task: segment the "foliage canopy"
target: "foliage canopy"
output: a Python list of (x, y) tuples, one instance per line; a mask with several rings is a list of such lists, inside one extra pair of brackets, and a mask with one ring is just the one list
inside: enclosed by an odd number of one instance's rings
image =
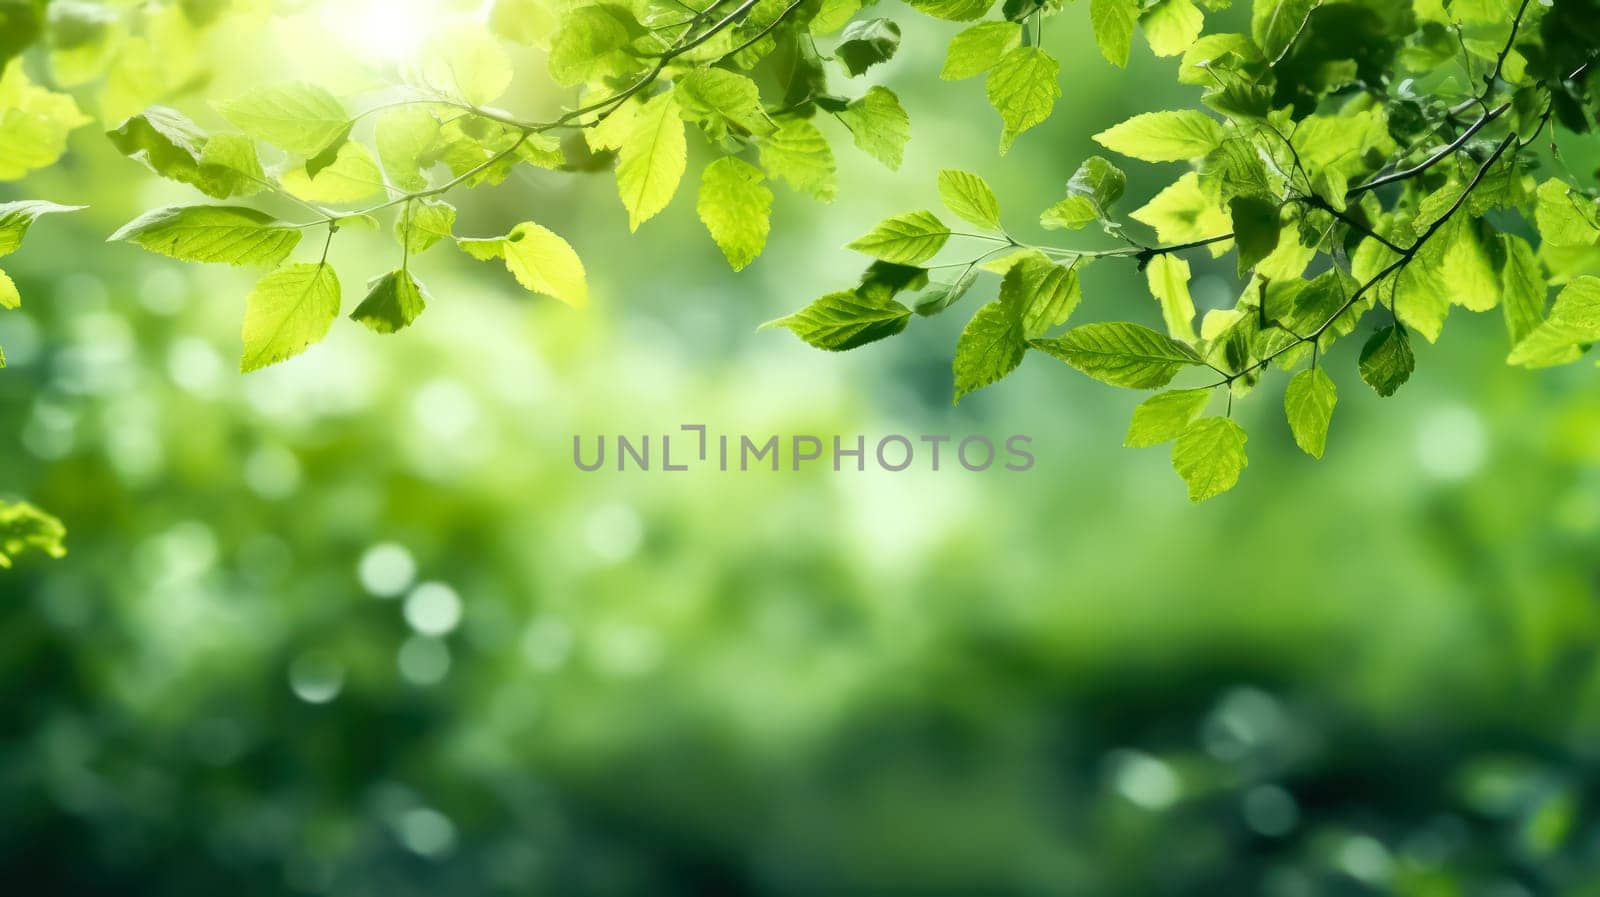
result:
[[(998, 298), (974, 311), (954, 350), (955, 398), (998, 382), (1038, 351), (1114, 387), (1157, 392), (1134, 412), (1128, 445), (1172, 444), (1172, 462), (1197, 501), (1230, 489), (1247, 463), (1246, 435), (1230, 414), (1273, 366), (1290, 372), (1283, 407), (1297, 445), (1321, 457), (1339, 396), (1320, 362), (1335, 342), (1365, 329), (1357, 371), (1380, 396), (1393, 395), (1414, 372), (1414, 337), (1436, 341), (1451, 310), (1504, 311), (1509, 363), (1533, 368), (1575, 362), (1600, 335), (1600, 216), (1593, 190), (1560, 162), (1559, 139), (1591, 130), (1600, 99), (1590, 84), (1600, 13), (1594, 0), (1255, 0), (1246, 11), (1222, 0), (908, 0), (918, 12), (963, 25), (950, 39), (943, 79), (984, 78), (1002, 155), (1050, 115), (1061, 94), (1058, 62), (1042, 44), (1046, 21), (1063, 14), (1090, 28), (1107, 61), (1126, 66), (1136, 35), (1176, 64), (1176, 80), (1199, 89), (1201, 107), (1143, 113), (1094, 136), (1112, 157), (1187, 168), (1167, 187), (1123, 215), (1128, 178), (1110, 157), (1088, 157), (1037, 220), (1044, 229), (1080, 232), (1082, 247), (1029, 244), (1008, 232), (994, 191), (974, 172), (943, 171), (936, 193), (963, 231), (930, 209), (890, 217), (849, 245), (873, 260), (858, 282), (776, 322), (822, 350), (853, 350), (957, 306), (985, 273), (1000, 278)], [(171, 105), (204, 79), (191, 48), (217, 22), (275, 15), (267, 0), (124, 4), (0, 1), (0, 178), (16, 179), (61, 159), (69, 132), (90, 122), (78, 102), (88, 96), (117, 150), (159, 175), (192, 187), (207, 201), (147, 211), (110, 237), (177, 260), (268, 268), (245, 302), (242, 371), (291, 359), (324, 337), (342, 310), (343, 287), (328, 252), (341, 229), (393, 225), (397, 265), (363, 290), (350, 318), (381, 334), (410, 327), (430, 300), (410, 259), (447, 242), (478, 261), (500, 262), (522, 287), (579, 308), (588, 300), (585, 265), (567, 240), (535, 220), (489, 237), (457, 235), (451, 192), (499, 185), (522, 165), (559, 172), (614, 170), (619, 199), (635, 231), (663, 210), (686, 181), (691, 131), (715, 151), (699, 178), (697, 213), (735, 271), (759, 257), (770, 231), (774, 181), (823, 201), (834, 198), (842, 138), (877, 164), (898, 168), (911, 128), (897, 95), (880, 85), (851, 88), (899, 50), (900, 25), (857, 0), (498, 0), (483, 19), (462, 9), (393, 78), (350, 97), (312, 83), (267, 83), (215, 105), (216, 128)], [(1143, 274), (1153, 299), (1147, 324), (1130, 321), (1071, 324), (1089, 264), (1122, 261)], [(558, 116), (535, 121), (496, 107), (517, 76), (508, 45), (543, 51), (547, 78), (577, 97)], [(1194, 256), (1232, 257), (1238, 300), (1200, 315), (1190, 289)], [(64, 207), (24, 201), (0, 207), (0, 254), (16, 249), (33, 221)], [(31, 78), (22, 54), (36, 43), (56, 90)], [(0, 274), (0, 305), (16, 306), (16, 289)], [(1227, 412), (1207, 415), (1219, 392)]]

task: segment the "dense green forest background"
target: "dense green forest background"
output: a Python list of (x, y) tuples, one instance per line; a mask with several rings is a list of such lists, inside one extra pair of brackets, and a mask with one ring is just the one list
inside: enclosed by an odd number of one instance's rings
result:
[[(488, 234), (536, 213), (589, 261), (592, 308), (575, 313), (448, 254), (419, 260), (437, 296), (425, 325), (385, 339), (348, 326), (292, 362), (242, 378), (234, 369), (247, 274), (168, 261), (102, 241), (120, 223), (176, 194), (84, 128), (66, 162), (4, 191), (92, 207), (40, 226), (7, 267), (29, 301), (0, 316), (0, 491), (46, 506), (69, 526), (67, 558), (29, 560), (0, 579), (0, 875), (20, 894), (446, 895), (1215, 894), (1509, 897), (1600, 894), (1600, 825), (1593, 782), (1600, 765), (1600, 396), (1588, 364), (1536, 373), (1504, 366), (1505, 336), (1495, 316), (1461, 316), (1398, 400), (1342, 405), (1325, 461), (1306, 461), (1272, 403), (1247, 404), (1252, 475), (1225, 498), (1191, 507), (1160, 450), (1126, 452), (1114, 444), (1135, 401), (1033, 358), (1003, 388), (949, 406), (949, 354), (962, 322), (940, 319), (872, 352), (829, 357), (758, 326), (850, 277), (860, 261), (840, 248), (866, 221), (922, 204), (940, 167), (979, 171), (1019, 208), (1053, 197), (1108, 124), (1192, 98), (1141, 45), (1125, 73), (1104, 64), (1080, 18), (1062, 17), (1045, 36), (1071, 88), (1054, 116), (998, 162), (980, 85), (937, 79), (949, 25), (905, 16), (902, 52), (879, 71), (910, 111), (914, 135), (899, 173), (846, 165), (832, 207), (781, 194), (767, 255), (736, 277), (700, 231), (689, 196), (632, 236), (608, 178), (524, 174), (462, 201), (466, 229)], [(668, 432), (687, 422), (732, 432), (1031, 434), (1039, 463), (1032, 472), (582, 474), (570, 462), (573, 434)], [(1139, 278), (1104, 266), (1080, 315), (1111, 318), (1150, 301)], [(262, 40), (235, 51), (290, 74), (316, 72), (324, 56)], [(385, 271), (388, 235), (353, 233), (338, 261), (363, 275)], [(1222, 306), (1226, 262), (1197, 264), (1196, 303)], [(1569, 166), (1593, 172), (1600, 148), (1592, 136), (1563, 144)], [(195, 101), (255, 77), (245, 64)]]

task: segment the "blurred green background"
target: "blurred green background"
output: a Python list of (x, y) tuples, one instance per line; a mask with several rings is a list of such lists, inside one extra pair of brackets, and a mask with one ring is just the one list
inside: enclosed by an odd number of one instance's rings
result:
[[(906, 165), (893, 175), (841, 143), (842, 199), (826, 208), (781, 189), (767, 255), (734, 276), (695, 219), (691, 192), (632, 237), (609, 177), (524, 171), (505, 187), (464, 198), (459, 234), (486, 235), (532, 217), (568, 237), (588, 263), (597, 302), (584, 315), (524, 294), (501, 272), (437, 249), (415, 265), (437, 299), (411, 330), (380, 338), (346, 320), (306, 356), (247, 378), (234, 373), (247, 272), (188, 267), (101, 240), (144, 207), (193, 197), (117, 156), (93, 127), (78, 132), (68, 162), (4, 192), (95, 207), (41, 223), (9, 265), (26, 303), (0, 316), (0, 493), (31, 499), (66, 521), (70, 556), (0, 574), (0, 875), (15, 893), (66, 895), (1193, 895), (1491, 897), (1599, 894), (1600, 396), (1588, 365), (1535, 374), (1507, 368), (1499, 316), (1458, 313), (1440, 346), (1420, 346), (1418, 374), (1396, 399), (1381, 402), (1354, 377), (1350, 345), (1330, 359), (1343, 395), (1324, 462), (1299, 454), (1281, 417), (1281, 377), (1239, 404), (1252, 462), (1237, 491), (1191, 507), (1163, 451), (1119, 448), (1134, 396), (1111, 392), (1040, 356), (1004, 384), (951, 407), (949, 361), (964, 315), (916, 321), (906, 337), (835, 357), (755, 326), (853, 281), (863, 261), (838, 247), (884, 215), (931, 204), (936, 170), (961, 166), (990, 178), (1020, 233), (1094, 147), (1087, 136), (1136, 112), (1193, 100), (1147, 52), (1120, 73), (1093, 51), (1081, 10), (1069, 8), (1046, 37), (1066, 63), (1058, 112), (1002, 160), (980, 83), (937, 80), (949, 27), (907, 14), (901, 56), (873, 75), (901, 93), (914, 124)], [(570, 461), (574, 434), (662, 434), (690, 422), (724, 433), (1032, 435), (1032, 472), (581, 474)], [(1091, 270), (1082, 317), (1159, 318), (1136, 272), (1109, 262)], [(334, 249), (348, 293), (398, 253), (386, 235), (346, 233)], [(277, 78), (316, 72), (310, 49), (296, 57), (264, 39), (253, 56)], [(1227, 265), (1196, 260), (1202, 306), (1231, 304)], [(1177, 171), (1140, 166), (1129, 193), (1142, 202)], [(226, 79), (179, 103), (199, 116)], [(1595, 148), (1573, 142), (1574, 165), (1591, 165)]]

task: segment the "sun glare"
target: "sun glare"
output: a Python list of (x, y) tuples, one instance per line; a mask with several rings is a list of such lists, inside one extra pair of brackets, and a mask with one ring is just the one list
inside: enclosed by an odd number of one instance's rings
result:
[(415, 58), (433, 31), (449, 19), (447, 0), (327, 0), (321, 16), (323, 26), (335, 34), (357, 56), (374, 62), (401, 62)]

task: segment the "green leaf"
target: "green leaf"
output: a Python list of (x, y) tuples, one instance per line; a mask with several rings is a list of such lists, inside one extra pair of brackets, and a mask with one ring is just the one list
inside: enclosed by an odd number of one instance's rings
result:
[(677, 111), (674, 91), (669, 91), (652, 98), (642, 106), (620, 148), (617, 175), (619, 194), (629, 214), (630, 230), (636, 231), (641, 224), (664, 209), (675, 193), (686, 167), (687, 149), (683, 123)]
[(1035, 340), (1033, 346), (1063, 361), (1091, 377), (1113, 386), (1136, 389), (1152, 389), (1164, 386), (1174, 378), (1182, 367), (1203, 363), (1189, 347), (1151, 329), (1127, 321), (1083, 325), (1069, 331), (1060, 338)]
[(396, 222), (396, 238), (406, 250), (408, 256), (423, 253), (441, 241), (452, 237), (453, 228), (457, 215), (455, 207), (445, 202), (433, 199), (423, 199), (408, 203)]
[(0, 502), (0, 568), (10, 568), (16, 559), (36, 552), (51, 558), (65, 557), (66, 551), (63, 542), (67, 530), (57, 518), (28, 503), (14, 503)]
[(426, 42), (421, 54), (421, 69), (423, 81), (429, 86), (447, 95), (458, 98), (475, 107), (486, 106), (501, 97), (511, 84), (513, 73), (510, 60), (504, 48), (483, 25), (472, 23), (452, 23), (445, 25)]
[(768, 323), (764, 327), (785, 327), (812, 346), (829, 351), (843, 351), (853, 349), (898, 334), (904, 330), (911, 315), (910, 310), (898, 302), (873, 292), (846, 291), (827, 294), (796, 314)]
[(1119, 67), (1125, 67), (1129, 59), (1133, 35), (1141, 11), (1139, 0), (1090, 0), (1089, 16), (1091, 25), (1098, 47), (1106, 60)]
[(218, 111), (231, 123), (252, 138), (274, 145), (292, 154), (308, 158), (316, 156), (337, 141), (342, 141), (351, 121), (341, 103), (325, 89), (309, 83), (291, 83), (256, 88), (232, 100), (219, 104)]
[(835, 161), (830, 148), (825, 138), (812, 122), (802, 119), (791, 119), (786, 121), (772, 134), (763, 139), (760, 145), (760, 163), (771, 176), (785, 180), (796, 190), (807, 193), (822, 201), (831, 201), (836, 193)]
[(1268, 63), (1275, 65), (1286, 54), (1306, 24), (1312, 12), (1321, 4), (1321, 0), (1255, 0), (1252, 11), (1251, 30), (1253, 39), (1264, 55)]
[(899, 26), (891, 20), (883, 17), (852, 22), (841, 35), (841, 41), (835, 49), (835, 55), (845, 67), (851, 76), (860, 76), (872, 66), (888, 61), (894, 56), (900, 44), (901, 34)]
[(556, 9), (542, 0), (494, 0), (488, 24), (494, 33), (505, 39), (528, 46), (547, 47), (557, 23)]
[(1061, 93), (1058, 81), (1059, 65), (1053, 57), (1038, 47), (1019, 47), (1009, 51), (999, 59), (990, 72), (986, 84), (986, 93), (991, 104), (1004, 122), (999, 151), (1004, 155), (1019, 135), (1047, 119)]
[(20, 246), (31, 226), (41, 217), (47, 214), (68, 213), (86, 208), (82, 206), (67, 206), (45, 201), (27, 200), (0, 204), (0, 257), (11, 254)]
[(938, 18), (950, 21), (970, 21), (981, 17), (992, 7), (994, 0), (908, 0), (909, 5), (923, 13)]
[(158, 209), (145, 213), (113, 234), (107, 242), (131, 242), (149, 251), (184, 261), (241, 265), (277, 265), (291, 253), (301, 240), (301, 231), (286, 225), (269, 215), (250, 208), (227, 206), (178, 206)]
[(856, 146), (875, 158), (891, 170), (898, 170), (902, 161), (904, 148), (910, 137), (910, 120), (895, 94), (887, 88), (875, 85), (862, 97), (852, 102), (835, 115), (848, 129)]
[(1146, 268), (1147, 279), (1150, 291), (1160, 305), (1168, 332), (1173, 338), (1192, 342), (1195, 338), (1193, 320), (1196, 313), (1189, 286), (1191, 271), (1189, 263), (1171, 253), (1155, 255)]
[(1158, 56), (1173, 56), (1185, 52), (1200, 35), (1204, 25), (1204, 16), (1192, 0), (1159, 0), (1142, 12), (1141, 26), (1152, 51)]
[(1258, 197), (1246, 196), (1236, 196), (1229, 201), (1229, 208), (1238, 254), (1238, 274), (1242, 278), (1263, 259), (1272, 254), (1277, 248), (1281, 232), (1278, 207), (1275, 203)]
[(1600, 208), (1593, 199), (1575, 191), (1558, 179), (1550, 179), (1541, 184), (1536, 195), (1536, 221), (1542, 241), (1550, 246), (1567, 247), (1591, 247), (1600, 242)]
[(952, 38), (940, 75), (943, 80), (959, 80), (977, 76), (990, 70), (1001, 57), (1022, 43), (1022, 26), (1016, 22), (1003, 21), (981, 23), (967, 28)]
[[(0, 308), (7, 309), (15, 309), (21, 306), (21, 295), (15, 283), (4, 271), (0, 269)], [(0, 368), (4, 368), (4, 361), (3, 354), (0, 354)]]
[(441, 132), (439, 122), (428, 108), (421, 106), (405, 106), (384, 112), (378, 119), (375, 127), (374, 142), (383, 168), (396, 187), (408, 191), (424, 190), (429, 184), (424, 172), (437, 161), (435, 154)]
[(941, 199), (947, 208), (965, 221), (989, 230), (1001, 230), (999, 202), (993, 191), (982, 177), (969, 172), (953, 169), (943, 169), (938, 175), (938, 188)]
[(242, 332), (243, 350), (240, 372), (249, 373), (300, 354), (325, 337), (340, 309), (340, 284), (332, 268), (325, 263), (288, 265), (264, 277), (256, 286), (247, 300)]
[(1501, 282), (1504, 299), (1503, 311), (1510, 343), (1514, 347), (1527, 337), (1544, 319), (1548, 286), (1535, 253), (1526, 240), (1512, 234), (1501, 234), (1500, 238), (1506, 257), (1501, 273)]
[(387, 334), (394, 333), (410, 325), (424, 310), (428, 296), (421, 286), (411, 275), (408, 270), (400, 269), (378, 278), (373, 284), (367, 296), (358, 306), (350, 317), (378, 333)]
[(1248, 461), (1245, 451), (1247, 433), (1229, 418), (1211, 417), (1194, 422), (1173, 444), (1172, 462), (1175, 469), (1187, 484), (1189, 499), (1193, 502), (1200, 502), (1228, 491), (1235, 486)]
[(1221, 144), (1225, 136), (1222, 126), (1208, 115), (1194, 110), (1177, 110), (1140, 114), (1094, 136), (1095, 141), (1115, 152), (1147, 162), (1185, 161), (1206, 156)]
[(290, 169), (281, 176), (280, 181), (285, 191), (302, 200), (336, 205), (353, 203), (374, 198), (383, 194), (385, 189), (383, 175), (374, 156), (363, 144), (351, 141), (340, 147), (332, 161), (311, 177), (305, 166)]
[(1092, 156), (1084, 161), (1067, 183), (1067, 197), (1041, 215), (1040, 224), (1047, 229), (1077, 229), (1095, 221), (1109, 218), (1111, 207), (1123, 196), (1126, 186), (1126, 176), (1120, 169), (1102, 157)]
[(916, 265), (933, 257), (941, 250), (951, 234), (950, 229), (930, 211), (917, 211), (885, 219), (869, 233), (848, 244), (846, 248), (893, 263), (908, 265)]
[(0, 67), (20, 55), (44, 34), (46, 21), (47, 0), (5, 0), (0, 6)]
[(1337, 400), (1337, 391), (1334, 383), (1321, 368), (1314, 368), (1299, 372), (1288, 383), (1285, 395), (1285, 412), (1296, 444), (1306, 453), (1318, 459), (1323, 457), (1330, 422)]
[(730, 124), (748, 134), (763, 134), (772, 131), (772, 125), (762, 107), (758, 85), (748, 77), (721, 69), (708, 68), (696, 70), (679, 80), (675, 89), (679, 110), (686, 120), (697, 122), (713, 140), (727, 135)]
[(586, 272), (580, 258), (567, 241), (551, 231), (533, 222), (524, 222), (516, 226), (504, 239), (504, 256), (507, 268), (523, 287), (533, 292), (551, 296), (576, 309), (585, 308), (588, 298)]
[[(1226, 234), (1231, 230), (1231, 222), (1227, 214), (1201, 186), (1197, 173), (1189, 172), (1156, 196), (1142, 208), (1131, 213), (1130, 217), (1155, 229), (1161, 242), (1171, 244), (1184, 243)], [(1229, 243), (1221, 242), (1212, 246), (1214, 256), (1226, 250)]]
[(773, 194), (764, 183), (764, 175), (759, 169), (733, 156), (729, 156), (714, 161), (707, 166), (702, 176), (697, 209), (699, 216), (735, 271), (741, 270), (757, 258), (763, 250), (770, 228), (770, 216)]
[(1211, 397), (1211, 389), (1203, 388), (1161, 392), (1144, 401), (1135, 409), (1124, 443), (1125, 447), (1134, 448), (1148, 447), (1171, 441), (1179, 437), (1205, 409)]
[(218, 198), (255, 195), (265, 189), (267, 181), (254, 142), (243, 135), (227, 133), (210, 136), (199, 158), (199, 179), (196, 186), (208, 195)]
[(200, 156), (207, 142), (207, 135), (191, 120), (176, 110), (161, 106), (153, 106), (128, 119), (106, 135), (114, 146), (125, 155), (143, 164), (158, 175), (196, 186), (202, 186), (200, 174)]
[(1376, 332), (1365, 345), (1361, 353), (1358, 366), (1361, 378), (1381, 396), (1386, 397), (1392, 396), (1410, 377), (1414, 369), (1415, 362), (1408, 335), (1404, 328), (1398, 325), (1389, 325)]
[(596, 4), (576, 7), (562, 15), (560, 27), (552, 39), (547, 71), (558, 84), (570, 86), (607, 77), (625, 74), (636, 66), (637, 60), (629, 48), (640, 26), (625, 6), (611, 4)]
[(958, 340), (953, 365), (956, 404), (964, 396), (1002, 379), (1019, 366), (1025, 356), (1028, 345), (1024, 332), (1024, 325), (1012, 303), (1001, 300), (989, 304), (980, 309), (967, 324)]
[(1030, 338), (1041, 336), (1050, 329), (1065, 323), (1082, 299), (1081, 287), (1076, 270), (1052, 262), (1041, 253), (1028, 253), (1004, 273), (998, 300), (1014, 309), (1021, 319), (1024, 336)]
[(1558, 295), (1548, 318), (1516, 345), (1506, 363), (1531, 367), (1544, 367), (1567, 363), (1580, 357), (1590, 344), (1600, 341), (1600, 277), (1582, 276), (1573, 279)]
[(968, 268), (953, 282), (936, 284), (925, 293), (920, 296), (913, 309), (919, 316), (931, 316), (939, 314), (963, 298), (976, 282), (979, 273), (973, 268)]
[(72, 97), (37, 86), (27, 76), (21, 62), (14, 60), (0, 69), (0, 84), (0, 181), (17, 180), (36, 170), (54, 165), (66, 151), (69, 133), (92, 120), (82, 114)]

